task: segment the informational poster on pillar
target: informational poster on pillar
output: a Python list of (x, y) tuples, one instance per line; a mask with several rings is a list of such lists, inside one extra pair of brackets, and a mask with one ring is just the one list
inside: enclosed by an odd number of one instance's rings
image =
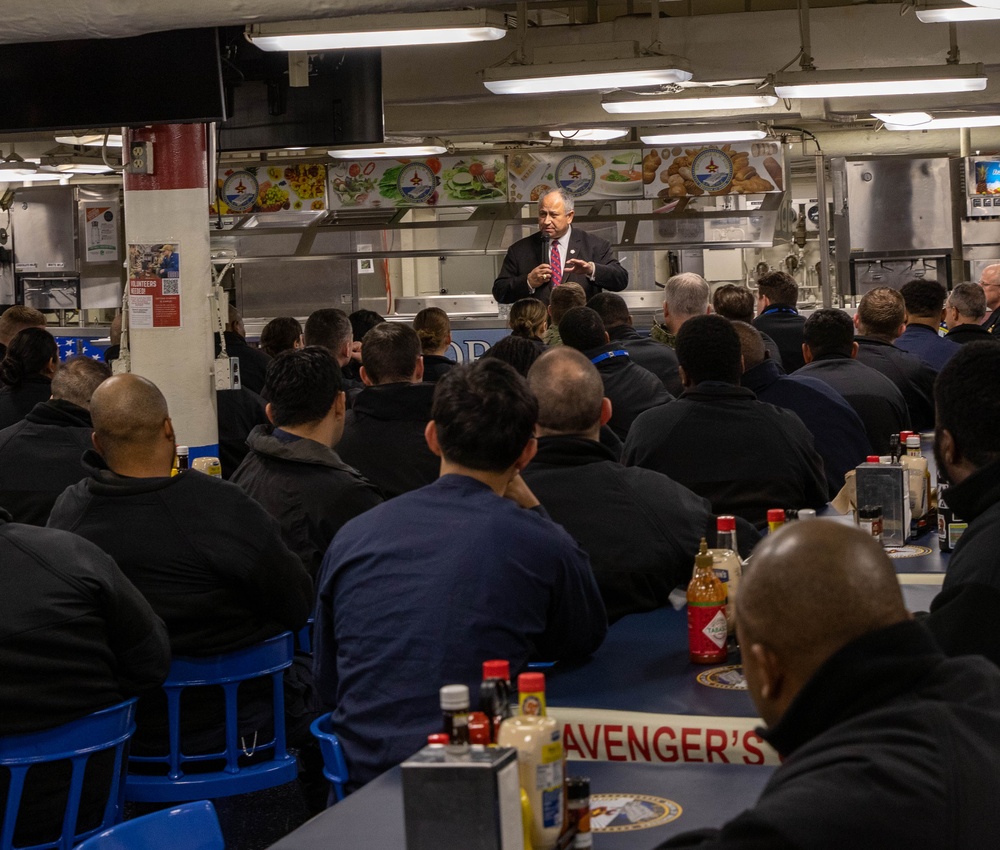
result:
[(114, 262), (119, 260), (118, 215), (117, 205), (97, 202), (83, 204), (85, 227), (86, 262)]
[(129, 327), (134, 328), (181, 328), (180, 259), (179, 245), (175, 242), (164, 243), (130, 243), (128, 247), (129, 253), (129, 289), (128, 293)]

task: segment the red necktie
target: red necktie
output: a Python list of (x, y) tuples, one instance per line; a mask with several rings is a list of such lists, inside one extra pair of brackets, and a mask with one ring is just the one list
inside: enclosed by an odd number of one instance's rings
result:
[(562, 269), (559, 248), (557, 242), (553, 242), (551, 246), (550, 258), (550, 262), (552, 278), (552, 287), (560, 286), (562, 274)]

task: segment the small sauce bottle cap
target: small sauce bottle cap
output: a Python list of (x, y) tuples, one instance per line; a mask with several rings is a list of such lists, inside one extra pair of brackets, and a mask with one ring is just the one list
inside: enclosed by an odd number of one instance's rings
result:
[(501, 679), (509, 682), (510, 674), (510, 665), (508, 660), (498, 659), (484, 661), (482, 671), (483, 679)]
[(781, 523), (785, 521), (785, 510), (780, 508), (776, 508), (767, 510), (767, 519), (768, 523), (777, 522)]
[(734, 516), (725, 515), (717, 516), (717, 531), (721, 532), (736, 531), (736, 522)]
[(545, 690), (545, 677), (543, 673), (531, 672), (519, 674), (517, 683), (518, 691), (522, 693), (536, 692)]
[(442, 710), (460, 711), (469, 709), (470, 703), (469, 689), (467, 685), (461, 684), (444, 685), (440, 690), (440, 705)]

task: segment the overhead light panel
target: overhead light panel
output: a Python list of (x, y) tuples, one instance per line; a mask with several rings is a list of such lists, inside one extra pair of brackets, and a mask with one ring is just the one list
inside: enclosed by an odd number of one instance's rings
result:
[(36, 162), (27, 161), (13, 151), (8, 156), (0, 160), (0, 181), (15, 179), (16, 180), (26, 176), (32, 175), (38, 172), (39, 166)]
[(926, 121), (918, 124), (894, 122), (885, 118), (879, 118), (885, 122), (885, 129), (892, 131), (932, 130), (941, 130), (975, 128), (992, 127), (1000, 127), (1000, 115), (971, 115), (943, 118), (930, 118)]
[(252, 24), (247, 27), (245, 33), (248, 40), (264, 51), (316, 51), (378, 47), (411, 46), (499, 40), (507, 33), (504, 14), (486, 10), (460, 10), (456, 11), (390, 15), (367, 15), (306, 21)]
[(736, 127), (724, 128), (716, 126), (690, 127), (678, 127), (664, 128), (646, 128), (640, 131), (641, 141), (646, 144), (657, 145), (706, 144), (759, 140), (767, 137), (767, 130), (750, 127)]
[(923, 23), (944, 23), (992, 20), (1000, 20), (1000, 5), (996, 8), (986, 8), (977, 6), (966, 5), (962, 6), (929, 6), (917, 9), (916, 16)]
[(1000, 0), (965, 0), (966, 3), (972, 6), (984, 8), (1000, 9)]
[[(588, 60), (517, 65), (506, 65), (488, 68), (480, 72), (484, 86), (494, 94), (519, 94), (552, 93), (655, 86), (688, 81), (693, 77), (688, 64), (683, 58), (667, 55), (645, 55), (618, 59)], [(580, 51), (585, 52), (588, 45), (577, 45)]]
[(987, 78), (983, 73), (981, 64), (965, 64), (850, 70), (805, 71), (776, 74), (773, 78), (775, 94), (782, 98), (825, 98), (930, 94), (980, 91), (986, 88)]
[(631, 132), (629, 128), (588, 128), (584, 129), (572, 129), (550, 130), (549, 134), (551, 138), (569, 141), (605, 141), (625, 137)]
[(92, 133), (93, 134), (73, 135), (63, 135), (55, 136), (55, 141), (61, 144), (73, 146), (86, 146), (101, 147), (105, 146), (105, 138), (107, 138), (106, 146), (118, 148), (122, 147), (122, 137), (120, 133), (107, 135)]
[(638, 95), (634, 93), (614, 92), (603, 95), (602, 104), (605, 111), (615, 114), (629, 114), (718, 110), (750, 110), (772, 107), (778, 102), (778, 98), (770, 94), (751, 94), (735, 95), (730, 93), (715, 95), (705, 94), (694, 96), (662, 94), (652, 95)]
[(332, 158), (340, 159), (406, 158), (410, 157), (433, 156), (446, 153), (448, 149), (445, 145), (435, 144), (403, 144), (399, 145), (385, 144), (386, 145), (357, 148), (331, 149), (327, 152)]
[(873, 117), (881, 121), (886, 124), (893, 124), (901, 126), (914, 126), (924, 124), (928, 122), (932, 119), (931, 115), (925, 112), (910, 112), (888, 113), (880, 112), (878, 113), (871, 113)]

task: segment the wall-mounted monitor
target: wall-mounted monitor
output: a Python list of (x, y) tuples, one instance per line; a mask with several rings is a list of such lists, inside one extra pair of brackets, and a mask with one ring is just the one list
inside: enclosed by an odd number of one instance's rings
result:
[(225, 119), (225, 110), (217, 30), (210, 28), (169, 31), (119, 39), (94, 39), (0, 45), (0, 87), (6, 93), (0, 113), (0, 132), (32, 132), (37, 131), (112, 128), (152, 124), (206, 122)]

